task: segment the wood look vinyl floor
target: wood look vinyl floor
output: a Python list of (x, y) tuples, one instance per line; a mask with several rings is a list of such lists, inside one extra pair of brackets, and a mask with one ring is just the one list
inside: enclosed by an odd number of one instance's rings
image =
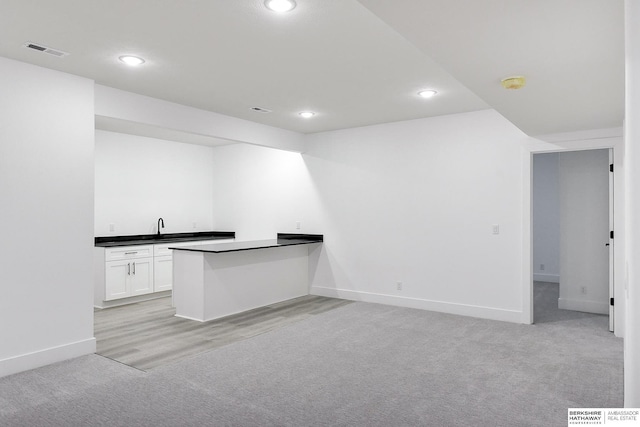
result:
[(215, 349), (230, 343), (246, 339), (302, 320), (311, 316), (331, 310), (350, 303), (352, 301), (309, 295), (252, 310), (220, 319), (203, 323), (176, 317), (175, 310), (171, 305), (171, 297), (167, 297), (123, 306), (94, 310), (94, 334), (97, 341), (97, 354), (145, 371), (190, 356)]

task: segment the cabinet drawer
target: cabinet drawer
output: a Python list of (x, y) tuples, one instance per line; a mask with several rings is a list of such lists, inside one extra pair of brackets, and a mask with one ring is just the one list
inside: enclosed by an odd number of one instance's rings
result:
[(171, 255), (172, 251), (167, 248), (171, 247), (176, 246), (169, 243), (164, 243), (166, 244), (158, 244), (154, 245), (154, 256), (162, 256)]
[(145, 257), (149, 257), (153, 256), (153, 245), (140, 245), (138, 246), (126, 246), (107, 248), (105, 251), (105, 261), (113, 261), (131, 259)]

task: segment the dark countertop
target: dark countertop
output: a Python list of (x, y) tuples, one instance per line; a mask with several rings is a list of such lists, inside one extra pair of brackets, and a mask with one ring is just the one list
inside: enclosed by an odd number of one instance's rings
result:
[(175, 250), (212, 253), (221, 253), (242, 251), (271, 248), (278, 247), (319, 243), (323, 243), (323, 235), (293, 234), (279, 233), (275, 239), (252, 241), (245, 241), (222, 243), (217, 243), (198, 246), (190, 246), (169, 248)]
[(129, 235), (121, 236), (113, 236), (95, 237), (94, 244), (97, 247), (111, 247), (135, 245), (141, 245), (167, 243), (171, 243), (187, 241), (216, 240), (221, 239), (235, 239), (235, 232), (209, 231), (205, 232), (170, 233), (162, 234)]

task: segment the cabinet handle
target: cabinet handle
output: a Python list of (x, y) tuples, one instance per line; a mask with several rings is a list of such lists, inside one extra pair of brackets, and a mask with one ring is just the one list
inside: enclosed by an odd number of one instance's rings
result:
[(125, 255), (133, 255), (139, 253), (136, 251), (132, 252), (125, 252), (124, 256)]
[(137, 274), (135, 272), (135, 261), (133, 264), (133, 275)]
[(131, 273), (131, 265), (129, 262), (127, 265), (128, 269), (127, 270), (127, 275), (130, 275)]

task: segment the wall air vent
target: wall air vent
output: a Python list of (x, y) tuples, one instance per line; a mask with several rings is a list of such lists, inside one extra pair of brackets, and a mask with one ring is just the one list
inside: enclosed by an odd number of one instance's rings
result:
[(270, 113), (273, 111), (259, 107), (251, 107), (250, 109), (253, 111), (261, 113)]
[(23, 45), (23, 47), (34, 50), (54, 56), (59, 57), (63, 57), (69, 55), (69, 53), (63, 51), (38, 44), (28, 42)]

